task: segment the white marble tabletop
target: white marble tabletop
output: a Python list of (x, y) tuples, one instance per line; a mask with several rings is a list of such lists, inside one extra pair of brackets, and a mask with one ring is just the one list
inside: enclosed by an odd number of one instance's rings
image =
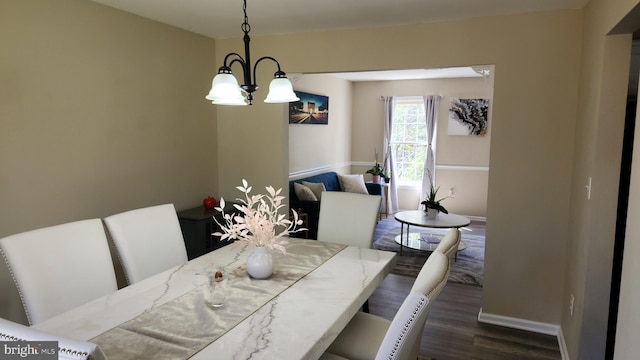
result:
[[(347, 247), (281, 293), (192, 357), (192, 359), (317, 359), (329, 345), (391, 269), (395, 261), (395, 253), (351, 247)], [(122, 289), (113, 294), (89, 303), (35, 326), (41, 330), (82, 340), (90, 340), (101, 334), (126, 322), (174, 300), (204, 285), (207, 281), (207, 277), (194, 275), (213, 264), (238, 267), (244, 264), (248, 252), (236, 247), (227, 246), (199, 258)], [(298, 246), (315, 240), (290, 239)], [(263, 280), (267, 286), (269, 280)]]

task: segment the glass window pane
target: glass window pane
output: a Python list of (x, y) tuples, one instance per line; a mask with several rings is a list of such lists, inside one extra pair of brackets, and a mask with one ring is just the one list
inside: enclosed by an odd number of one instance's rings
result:
[(426, 153), (426, 124), (423, 100), (403, 101), (403, 98), (399, 98), (400, 101), (396, 102), (394, 110), (394, 116), (392, 128), (392, 137), (391, 142), (395, 160), (396, 177), (400, 183), (415, 183), (421, 181)]

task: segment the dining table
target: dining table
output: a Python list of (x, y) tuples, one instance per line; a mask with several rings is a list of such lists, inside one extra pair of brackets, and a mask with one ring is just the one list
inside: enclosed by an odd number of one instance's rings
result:
[[(253, 279), (246, 272), (246, 261), (253, 248), (235, 243), (208, 253), (42, 322), (33, 326), (39, 330), (97, 344), (110, 360), (125, 359), (315, 359), (319, 358), (395, 265), (395, 253), (307, 239), (288, 238), (285, 255), (279, 251), (271, 251), (276, 268), (271, 276), (264, 280)], [(210, 297), (212, 293), (208, 275), (220, 269), (225, 277), (225, 288), (214, 287), (213, 291), (224, 291), (224, 299), (221, 306), (211, 306)], [(149, 256), (153, 256), (153, 250), (149, 249)]]

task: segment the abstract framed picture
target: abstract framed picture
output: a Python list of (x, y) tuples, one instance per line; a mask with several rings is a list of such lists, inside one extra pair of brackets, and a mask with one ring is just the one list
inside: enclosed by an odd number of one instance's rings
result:
[(475, 98), (477, 99), (451, 99), (449, 110), (448, 135), (470, 135), (483, 136), (487, 134), (488, 126), (488, 111), (489, 99)]
[(306, 124), (327, 125), (328, 123), (329, 109), (329, 100), (328, 96), (319, 95), (298, 91), (294, 91), (295, 93), (300, 99), (299, 101), (291, 102), (289, 104), (289, 124)]

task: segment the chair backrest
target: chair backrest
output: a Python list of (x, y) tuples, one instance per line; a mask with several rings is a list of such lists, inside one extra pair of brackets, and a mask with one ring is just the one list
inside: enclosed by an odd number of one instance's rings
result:
[(417, 359), (419, 350), (419, 345), (431, 302), (428, 297), (418, 291), (413, 291), (406, 297), (391, 323), (380, 346), (376, 355), (375, 360), (410, 360)]
[(113, 264), (104, 228), (100, 219), (91, 219), (68, 223), (21, 233), (0, 239), (0, 249), (18, 289), (29, 323), (35, 324), (85, 303), (118, 290)]
[(132, 284), (170, 268), (188, 262), (186, 249), (178, 218), (173, 203), (149, 207), (133, 210), (106, 217), (104, 221), (115, 246), (128, 283)]
[(105, 355), (98, 345), (92, 343), (63, 337), (43, 332), (33, 328), (4, 319), (0, 318), (0, 341), (58, 341), (58, 359), (74, 359), (79, 360), (83, 359), (90, 360), (107, 360)]
[(320, 209), (317, 240), (356, 246), (364, 248), (372, 248), (373, 237), (381, 202), (380, 196), (334, 191), (322, 192), (322, 200), (320, 205)]
[(435, 298), (445, 286), (450, 272), (450, 262), (448, 257), (442, 253), (437, 251), (430, 254), (429, 257), (421, 269), (412, 287), (411, 291), (417, 291), (429, 297), (432, 302)]
[[(431, 254), (423, 266), (416, 279), (409, 295), (413, 294), (413, 298), (408, 297), (405, 301), (416, 306), (421, 299), (416, 294), (424, 295), (428, 300), (430, 305), (434, 301), (447, 283), (450, 270), (450, 259), (442, 253), (436, 251)], [(420, 343), (426, 319), (426, 314), (424, 314), (424, 319), (420, 318), (421, 323), (416, 322), (415, 328), (410, 336), (407, 336), (406, 340), (396, 357), (385, 357), (385, 359), (416, 359), (419, 353), (420, 347)]]
[(460, 230), (457, 228), (451, 228), (444, 236), (436, 248), (435, 252), (440, 252), (444, 254), (451, 260), (456, 253), (460, 242), (461, 236)]

